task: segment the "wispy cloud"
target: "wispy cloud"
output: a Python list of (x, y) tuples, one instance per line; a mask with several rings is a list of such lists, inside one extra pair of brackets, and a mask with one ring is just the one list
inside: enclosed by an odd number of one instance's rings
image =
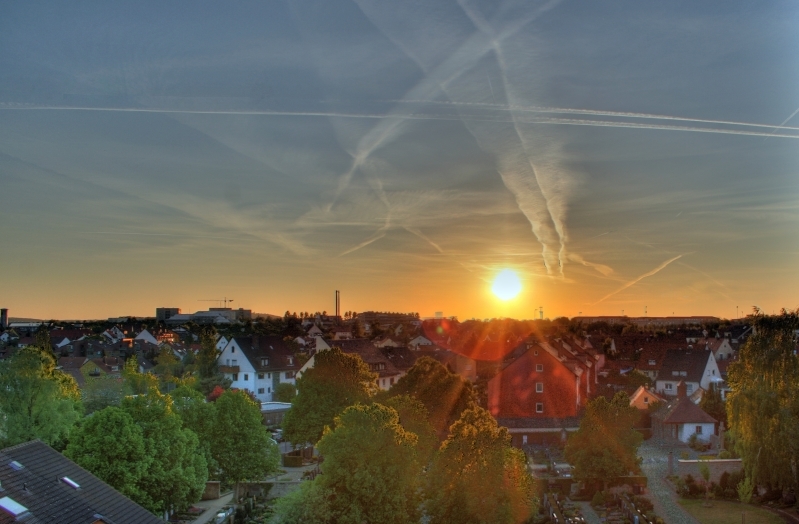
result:
[(619, 288), (603, 297), (599, 300), (591, 305), (594, 306), (619, 293), (620, 292), (625, 290), (636, 284), (642, 280), (656, 274), (673, 262), (683, 257), (685, 255), (683, 254), (677, 256), (667, 260), (652, 270), (626, 283)]

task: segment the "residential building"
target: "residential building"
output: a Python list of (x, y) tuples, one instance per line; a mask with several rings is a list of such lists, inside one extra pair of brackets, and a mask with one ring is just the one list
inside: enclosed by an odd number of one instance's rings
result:
[(684, 382), (686, 386), (688, 395), (693, 394), (697, 388), (708, 389), (710, 382), (722, 381), (720, 372), (712, 351), (694, 348), (685, 351), (671, 350), (666, 352), (663, 365), (660, 370), (656, 382), (656, 391), (661, 394), (672, 397), (677, 395), (677, 386), (679, 382)]
[(61, 454), (40, 441), (36, 440), (0, 450), (0, 524), (9, 524), (17, 522), (38, 523), (133, 524), (165, 524), (161, 520)]
[(652, 423), (653, 437), (677, 439), (682, 442), (688, 442), (693, 434), (699, 441), (709, 442), (712, 435), (715, 435), (718, 421), (704, 411), (687, 396), (687, 384), (680, 380), (676, 386), (677, 392), (676, 398), (672, 399), (659, 410), (652, 415)]
[(230, 340), (217, 359), (219, 370), (232, 381), (231, 388), (243, 389), (249, 391), (261, 402), (273, 402), (273, 394), (277, 385), (281, 383), (295, 384), (295, 376), (300, 367), (292, 350), (280, 336), (262, 336), (254, 335), (250, 337), (235, 337)]

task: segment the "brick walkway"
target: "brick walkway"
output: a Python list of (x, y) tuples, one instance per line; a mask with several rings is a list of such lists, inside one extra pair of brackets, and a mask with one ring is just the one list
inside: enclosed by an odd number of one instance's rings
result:
[[(639, 449), (639, 455), (643, 460), (641, 467), (648, 480), (648, 494), (654, 506), (655, 513), (664, 519), (667, 524), (700, 524), (678, 504), (678, 497), (666, 480), (668, 465), (668, 452), (670, 448), (662, 447), (654, 440), (643, 442)], [(675, 455), (680, 454), (675, 451)]]

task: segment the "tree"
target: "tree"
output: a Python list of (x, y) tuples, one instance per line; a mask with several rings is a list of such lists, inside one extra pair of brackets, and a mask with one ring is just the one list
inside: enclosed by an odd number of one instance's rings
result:
[(348, 407), (360, 402), (366, 402), (375, 392), (377, 375), (370, 372), (368, 367), (358, 355), (345, 354), (338, 347), (315, 354), (315, 366), (307, 370), (297, 381), (297, 395), (292, 402), (292, 407), (286, 414), (283, 421), (284, 437), (294, 445), (318, 442), (327, 426), (332, 426), (335, 418)]
[(197, 434), (183, 426), (180, 416), (174, 411), (171, 397), (162, 394), (153, 387), (147, 394), (123, 399), (121, 408), (130, 415), (142, 431), (147, 456), (154, 458), (137, 485), (141, 498), (136, 502), (158, 515), (164, 512), (181, 510), (199, 499), (204, 489), (208, 476), (207, 465), (200, 449)]
[(565, 450), (565, 457), (575, 468), (575, 477), (580, 480), (589, 479), (608, 479), (639, 471), (637, 449), (643, 439), (642, 435), (633, 429), (640, 416), (639, 410), (629, 405), (629, 397), (623, 392), (618, 392), (610, 402), (604, 397), (598, 397), (588, 403), (578, 430), (569, 436)]
[(117, 407), (108, 407), (83, 420), (72, 434), (64, 455), (89, 471), (134, 501), (146, 500), (146, 496), (142, 492), (140, 487), (142, 479), (155, 457), (147, 454), (142, 430), (128, 413)]
[(459, 419), (451, 426), (449, 435), (442, 445), (427, 476), (426, 497), (425, 507), (431, 524), (505, 524), (526, 522), (537, 504), (534, 497), (532, 480), (528, 473), (524, 453), (511, 447), (509, 434), (506, 428), (499, 427), (489, 413), (480, 407), (475, 406), (464, 411)]
[(329, 501), (334, 497), (334, 490), (322, 487), (315, 481), (311, 482), (303, 482), (298, 489), (281, 498), (277, 499), (272, 524), (333, 524), (335, 521), (331, 510)]
[(218, 352), (216, 346), (216, 341), (215, 332), (207, 330), (203, 330), (200, 339), (201, 348), (197, 356), (197, 368), (201, 379), (206, 379), (214, 377), (218, 372), (217, 362)]
[(799, 428), (795, 422), (799, 417), (799, 358), (795, 352), (796, 342), (795, 334), (799, 326), (799, 310), (793, 312), (783, 311), (779, 316), (767, 316), (755, 311), (753, 333), (740, 350), (737, 360), (731, 363), (728, 369), (728, 383), (731, 390), (727, 397), (727, 414), (731, 432), (736, 444), (736, 452), (741, 456), (747, 478), (756, 485), (766, 485), (772, 489), (796, 489), (799, 485)]
[[(218, 464), (212, 453), (211, 444), (214, 437), (214, 428), (217, 412), (215, 403), (206, 401), (202, 394), (197, 390), (187, 386), (181, 386), (170, 392), (170, 396), (173, 400), (173, 410), (180, 416), (184, 427), (194, 432), (198, 436), (200, 450), (206, 460), (209, 474), (209, 478), (218, 478)], [(220, 395), (224, 391), (220, 390)]]
[(237, 483), (247, 480), (261, 480), (277, 469), (279, 462), (279, 450), (264, 426), (260, 406), (246, 392), (228, 390), (215, 401), (215, 416), (210, 431), (211, 453), (217, 463), (222, 480)]
[(376, 522), (390, 524), (407, 524), (419, 521), (418, 480), (422, 471), (417, 459), (415, 447), (417, 442), (417, 436), (405, 430), (399, 423), (399, 417), (396, 411), (380, 404), (363, 405), (359, 404), (348, 408), (336, 419), (336, 429), (326, 432), (317, 446), (325, 459), (322, 465), (322, 475), (315, 480), (323, 489), (328, 489), (336, 494), (327, 501), (335, 522), (345, 524), (359, 524), (363, 522)]
[(107, 407), (119, 405), (124, 395), (124, 380), (118, 377), (104, 377), (92, 377), (87, 380), (81, 391), (83, 404), (87, 415), (102, 410)]
[(273, 400), (279, 402), (283, 402), (290, 403), (296, 395), (296, 386), (290, 383), (284, 382), (276, 385), (274, 389), (273, 396)]
[(425, 465), (429, 463), (439, 443), (437, 435), (433, 427), (429, 421), (429, 412), (420, 401), (412, 397), (405, 395), (392, 397), (385, 401), (384, 405), (393, 409), (398, 413), (400, 423), (404, 429), (416, 435), (418, 439), (416, 449), (420, 462)]
[(76, 382), (71, 376), (56, 369), (54, 357), (49, 350), (36, 347), (29, 347), (21, 350), (9, 359), (0, 362), (0, 444), (2, 448), (38, 438), (57, 449), (63, 449), (66, 445), (70, 431), (82, 415), (83, 408), (80, 402), (80, 394)]
[(727, 427), (726, 405), (721, 395), (721, 391), (717, 388), (716, 383), (711, 382), (707, 391), (704, 393), (700, 402), (700, 407), (707, 413), (720, 422), (723, 422), (725, 427)]
[(158, 383), (157, 377), (148, 373), (141, 373), (138, 368), (138, 358), (134, 355), (126, 361), (122, 371), (122, 375), (127, 389), (132, 395), (144, 395), (152, 388), (157, 387)]
[(448, 428), (459, 418), (462, 412), (475, 404), (477, 398), (471, 384), (458, 375), (450, 372), (439, 362), (429, 357), (423, 357), (417, 360), (407, 374), (400, 378), (387, 394), (391, 396), (407, 395), (415, 398), (420, 401), (429, 412), (430, 420), (433, 427), (442, 439), (446, 436)]

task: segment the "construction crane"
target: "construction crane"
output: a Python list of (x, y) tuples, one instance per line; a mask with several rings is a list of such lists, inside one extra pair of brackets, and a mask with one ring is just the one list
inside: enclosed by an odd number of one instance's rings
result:
[(217, 302), (220, 306), (221, 307), (225, 307), (226, 309), (229, 302), (233, 302), (233, 299), (227, 299), (226, 297), (222, 299), (200, 299), (197, 301), (206, 301)]

